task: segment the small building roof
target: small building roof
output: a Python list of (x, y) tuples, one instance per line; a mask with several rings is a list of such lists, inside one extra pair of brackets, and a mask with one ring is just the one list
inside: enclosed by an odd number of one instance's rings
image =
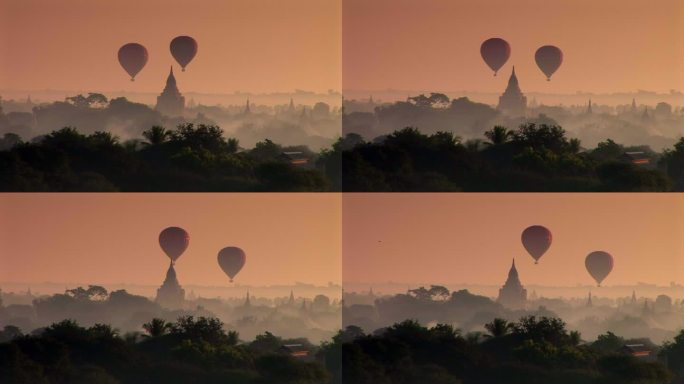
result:
[(281, 152), (280, 158), (289, 162), (292, 164), (307, 164), (309, 160), (309, 156), (303, 152), (299, 151), (290, 151), (286, 152)]
[(622, 155), (626, 160), (634, 164), (649, 164), (651, 161), (651, 156), (648, 154), (642, 151), (629, 151), (631, 152), (626, 152)]
[(623, 351), (633, 356), (640, 357), (650, 356), (651, 352), (652, 352), (650, 348), (649, 348), (643, 344), (627, 344), (622, 347)]
[(305, 357), (309, 355), (309, 351), (306, 347), (301, 344), (285, 344), (280, 347), (280, 351), (281, 351), (295, 357)]

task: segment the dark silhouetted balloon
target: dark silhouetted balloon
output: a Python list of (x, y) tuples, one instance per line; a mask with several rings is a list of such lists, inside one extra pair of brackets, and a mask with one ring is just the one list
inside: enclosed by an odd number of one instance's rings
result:
[(175, 60), (179, 63), (182, 68), (182, 71), (185, 71), (185, 67), (189, 64), (196, 55), (198, 46), (196, 41), (192, 37), (186, 36), (178, 36), (171, 41), (170, 45), (170, 49), (171, 53)]
[(535, 60), (538, 66), (541, 70), (546, 76), (548, 81), (550, 81), (550, 77), (555, 73), (562, 63), (563, 59), (563, 54), (561, 50), (557, 47), (549, 45), (540, 47), (535, 54)]
[(173, 263), (178, 259), (187, 248), (189, 244), (189, 235), (184, 229), (177, 227), (168, 227), (161, 232), (159, 236), (159, 242), (162, 249), (167, 255)]
[(613, 268), (613, 257), (609, 253), (602, 251), (596, 251), (591, 253), (586, 257), (585, 261), (585, 265), (587, 270), (597, 283), (599, 287), (602, 281), (609, 275)]
[(235, 247), (226, 247), (221, 250), (218, 254), (218, 261), (219, 265), (226, 275), (230, 278), (230, 282), (233, 282), (233, 278), (238, 274), (245, 264), (246, 260), (246, 256), (243, 250), (239, 248)]
[(524, 247), (527, 251), (535, 260), (535, 264), (537, 264), (542, 255), (549, 249), (552, 241), (552, 233), (546, 228), (539, 225), (535, 225), (527, 228), (522, 232), (521, 239)]
[(506, 63), (510, 56), (511, 50), (510, 45), (504, 40), (500, 38), (490, 38), (482, 43), (480, 50), (481, 51), (481, 55), (485, 62), (494, 72), (494, 76), (496, 76), (497, 71)]
[(118, 59), (121, 65), (124, 69), (131, 77), (131, 81), (134, 81), (135, 76), (144, 68), (148, 60), (148, 53), (145, 47), (137, 43), (128, 43), (121, 47), (118, 52)]

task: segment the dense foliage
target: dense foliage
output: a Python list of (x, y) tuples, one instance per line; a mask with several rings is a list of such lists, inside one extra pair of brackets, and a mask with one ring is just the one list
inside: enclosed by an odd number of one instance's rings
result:
[(313, 153), (304, 147), (284, 148), (269, 140), (260, 142), (251, 150), (241, 151), (235, 139), (225, 139), (220, 127), (209, 125), (180, 124), (174, 131), (156, 125), (143, 133), (145, 141), (129, 141), (121, 143), (118, 138), (107, 132), (98, 132), (88, 135), (81, 134), (74, 128), (67, 127), (28, 143), (23, 143), (14, 135), (6, 135), (0, 147), (11, 147), (0, 153), (0, 189), (7, 191), (303, 191), (320, 191), (328, 189), (325, 177), (316, 170), (292, 165), (280, 158), (284, 151), (299, 151), (313, 157)]
[[(424, 133), (415, 128), (406, 128), (368, 142), (356, 134), (349, 134), (317, 155), (304, 146), (283, 147), (267, 139), (256, 144), (254, 148), (242, 150), (235, 139), (225, 139), (219, 126), (187, 123), (169, 131), (157, 125), (142, 133), (145, 140), (131, 140), (121, 143), (118, 138), (107, 132), (96, 132), (86, 136), (74, 128), (67, 127), (27, 143), (14, 134), (6, 134), (0, 142), (0, 189), (6, 191), (482, 191), (657, 191), (684, 190), (684, 139), (661, 155), (644, 146), (626, 147), (608, 139), (593, 149), (583, 149), (578, 139), (569, 139), (561, 126), (531, 123), (523, 124), (513, 131), (499, 125), (484, 133), (484, 140), (463, 141), (449, 132)], [(308, 165), (294, 165), (282, 157), (288, 151), (301, 153), (308, 158)], [(625, 155), (629, 152), (637, 152), (648, 158), (648, 164), (636, 164)]]
[[(658, 157), (646, 147), (626, 148), (610, 140), (600, 143), (594, 150), (582, 150), (578, 139), (568, 139), (561, 126), (529, 123), (512, 130), (497, 125), (484, 134), (486, 141), (472, 140), (464, 143), (450, 132), (423, 133), (415, 128), (406, 128), (370, 142), (365, 142), (359, 135), (349, 134), (332, 149), (341, 153), (341, 177), (332, 182), (341, 185), (345, 191), (666, 191), (672, 188), (673, 181), (683, 177), (673, 164), (681, 159), (684, 145), (666, 154), (662, 166), (672, 170), (670, 176), (656, 167)], [(627, 151), (640, 151), (650, 157), (651, 166), (636, 165), (624, 158)]]
[(159, 319), (154, 319), (143, 326), (147, 334), (129, 334), (122, 336), (108, 325), (98, 324), (88, 328), (82, 327), (72, 320), (64, 320), (28, 336), (23, 336), (14, 329), (12, 340), (0, 345), (0, 383), (44, 383), (227, 383), (324, 383), (329, 381), (329, 375), (322, 364), (312, 361), (299, 360), (277, 350), (288, 342), (268, 333), (258, 336), (252, 343), (240, 343), (236, 332), (225, 332), (219, 319), (187, 316), (171, 324)]
[[(670, 383), (673, 377), (664, 364), (656, 361), (644, 361), (619, 351), (622, 344), (610, 349), (595, 348), (593, 343), (582, 343), (578, 333), (567, 331), (561, 319), (529, 316), (512, 323), (497, 318), (485, 325), (488, 334), (463, 334), (449, 325), (439, 324), (429, 329), (410, 319), (378, 331), (371, 335), (365, 335), (359, 328), (351, 326), (340, 332), (327, 348), (327, 356), (340, 356), (340, 360), (331, 357), (328, 364), (336, 383), (363, 384), (411, 384), (416, 383), (446, 384), (557, 383), (616, 383)], [(677, 344), (681, 349), (681, 340)]]
[[(442, 384), (563, 383), (622, 384), (675, 383), (684, 378), (682, 370), (684, 343), (684, 332), (662, 348), (659, 359), (643, 360), (620, 351), (626, 341), (610, 333), (601, 336), (594, 342), (583, 342), (579, 333), (567, 330), (564, 322), (557, 318), (528, 316), (512, 323), (498, 317), (484, 326), (488, 333), (466, 333), (442, 323), (428, 328), (411, 319), (367, 334), (357, 326), (348, 326), (330, 341), (317, 348), (304, 340), (284, 340), (267, 332), (248, 342), (242, 342), (235, 331), (226, 332), (218, 319), (186, 316), (173, 323), (156, 318), (143, 325), (144, 334), (133, 333), (122, 336), (108, 325), (98, 324), (86, 329), (69, 319), (24, 336), (16, 327), (7, 326), (0, 334), (0, 381), (10, 383), (269, 383), (398, 384), (421, 383)], [(310, 351), (309, 358), (295, 358), (282, 351), (283, 344), (301, 344)]]

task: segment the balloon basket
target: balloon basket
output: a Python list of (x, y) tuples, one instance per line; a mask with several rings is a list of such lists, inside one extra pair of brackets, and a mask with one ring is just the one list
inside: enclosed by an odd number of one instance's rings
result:
[(233, 283), (233, 279), (231, 277), (230, 282)]

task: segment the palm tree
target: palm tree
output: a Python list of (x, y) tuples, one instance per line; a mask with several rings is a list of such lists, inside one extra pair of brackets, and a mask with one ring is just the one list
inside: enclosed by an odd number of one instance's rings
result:
[(578, 346), (582, 340), (581, 341), (581, 336), (580, 332), (576, 331), (571, 331), (569, 335), (570, 339), (570, 343), (574, 346)]
[(162, 319), (154, 318), (149, 322), (142, 325), (143, 329), (148, 333), (147, 337), (159, 337), (167, 333), (167, 331), (171, 328), (171, 324)]
[(581, 144), (580, 140), (576, 138), (573, 138), (569, 140), (569, 146), (568, 148), (571, 153), (576, 154), (580, 152), (581, 148)]
[(147, 130), (142, 133), (143, 137), (147, 140), (146, 145), (152, 145), (150, 146), (158, 145), (163, 143), (167, 140), (171, 133), (163, 127), (159, 126), (154, 126), (149, 130)]
[(481, 332), (470, 332), (468, 333), (467, 333), (465, 338), (468, 343), (472, 345), (474, 345), (479, 344), (483, 336)]
[(500, 126), (495, 126), (490, 130), (485, 132), (484, 134), (490, 142), (489, 145), (500, 145), (505, 143), (513, 136), (513, 131), (509, 131), (506, 127)]
[(114, 136), (113, 134), (109, 132), (98, 131), (94, 133), (89, 137), (95, 144), (111, 147), (117, 145), (119, 141), (118, 137)]
[(236, 153), (240, 148), (238, 139), (234, 138), (229, 138), (227, 141), (227, 152), (233, 154), (231, 153)]
[(495, 318), (492, 322), (485, 324), (485, 327), (490, 334), (488, 337), (494, 338), (501, 337), (509, 333), (512, 328), (513, 324), (509, 323), (507, 320), (499, 318)]

